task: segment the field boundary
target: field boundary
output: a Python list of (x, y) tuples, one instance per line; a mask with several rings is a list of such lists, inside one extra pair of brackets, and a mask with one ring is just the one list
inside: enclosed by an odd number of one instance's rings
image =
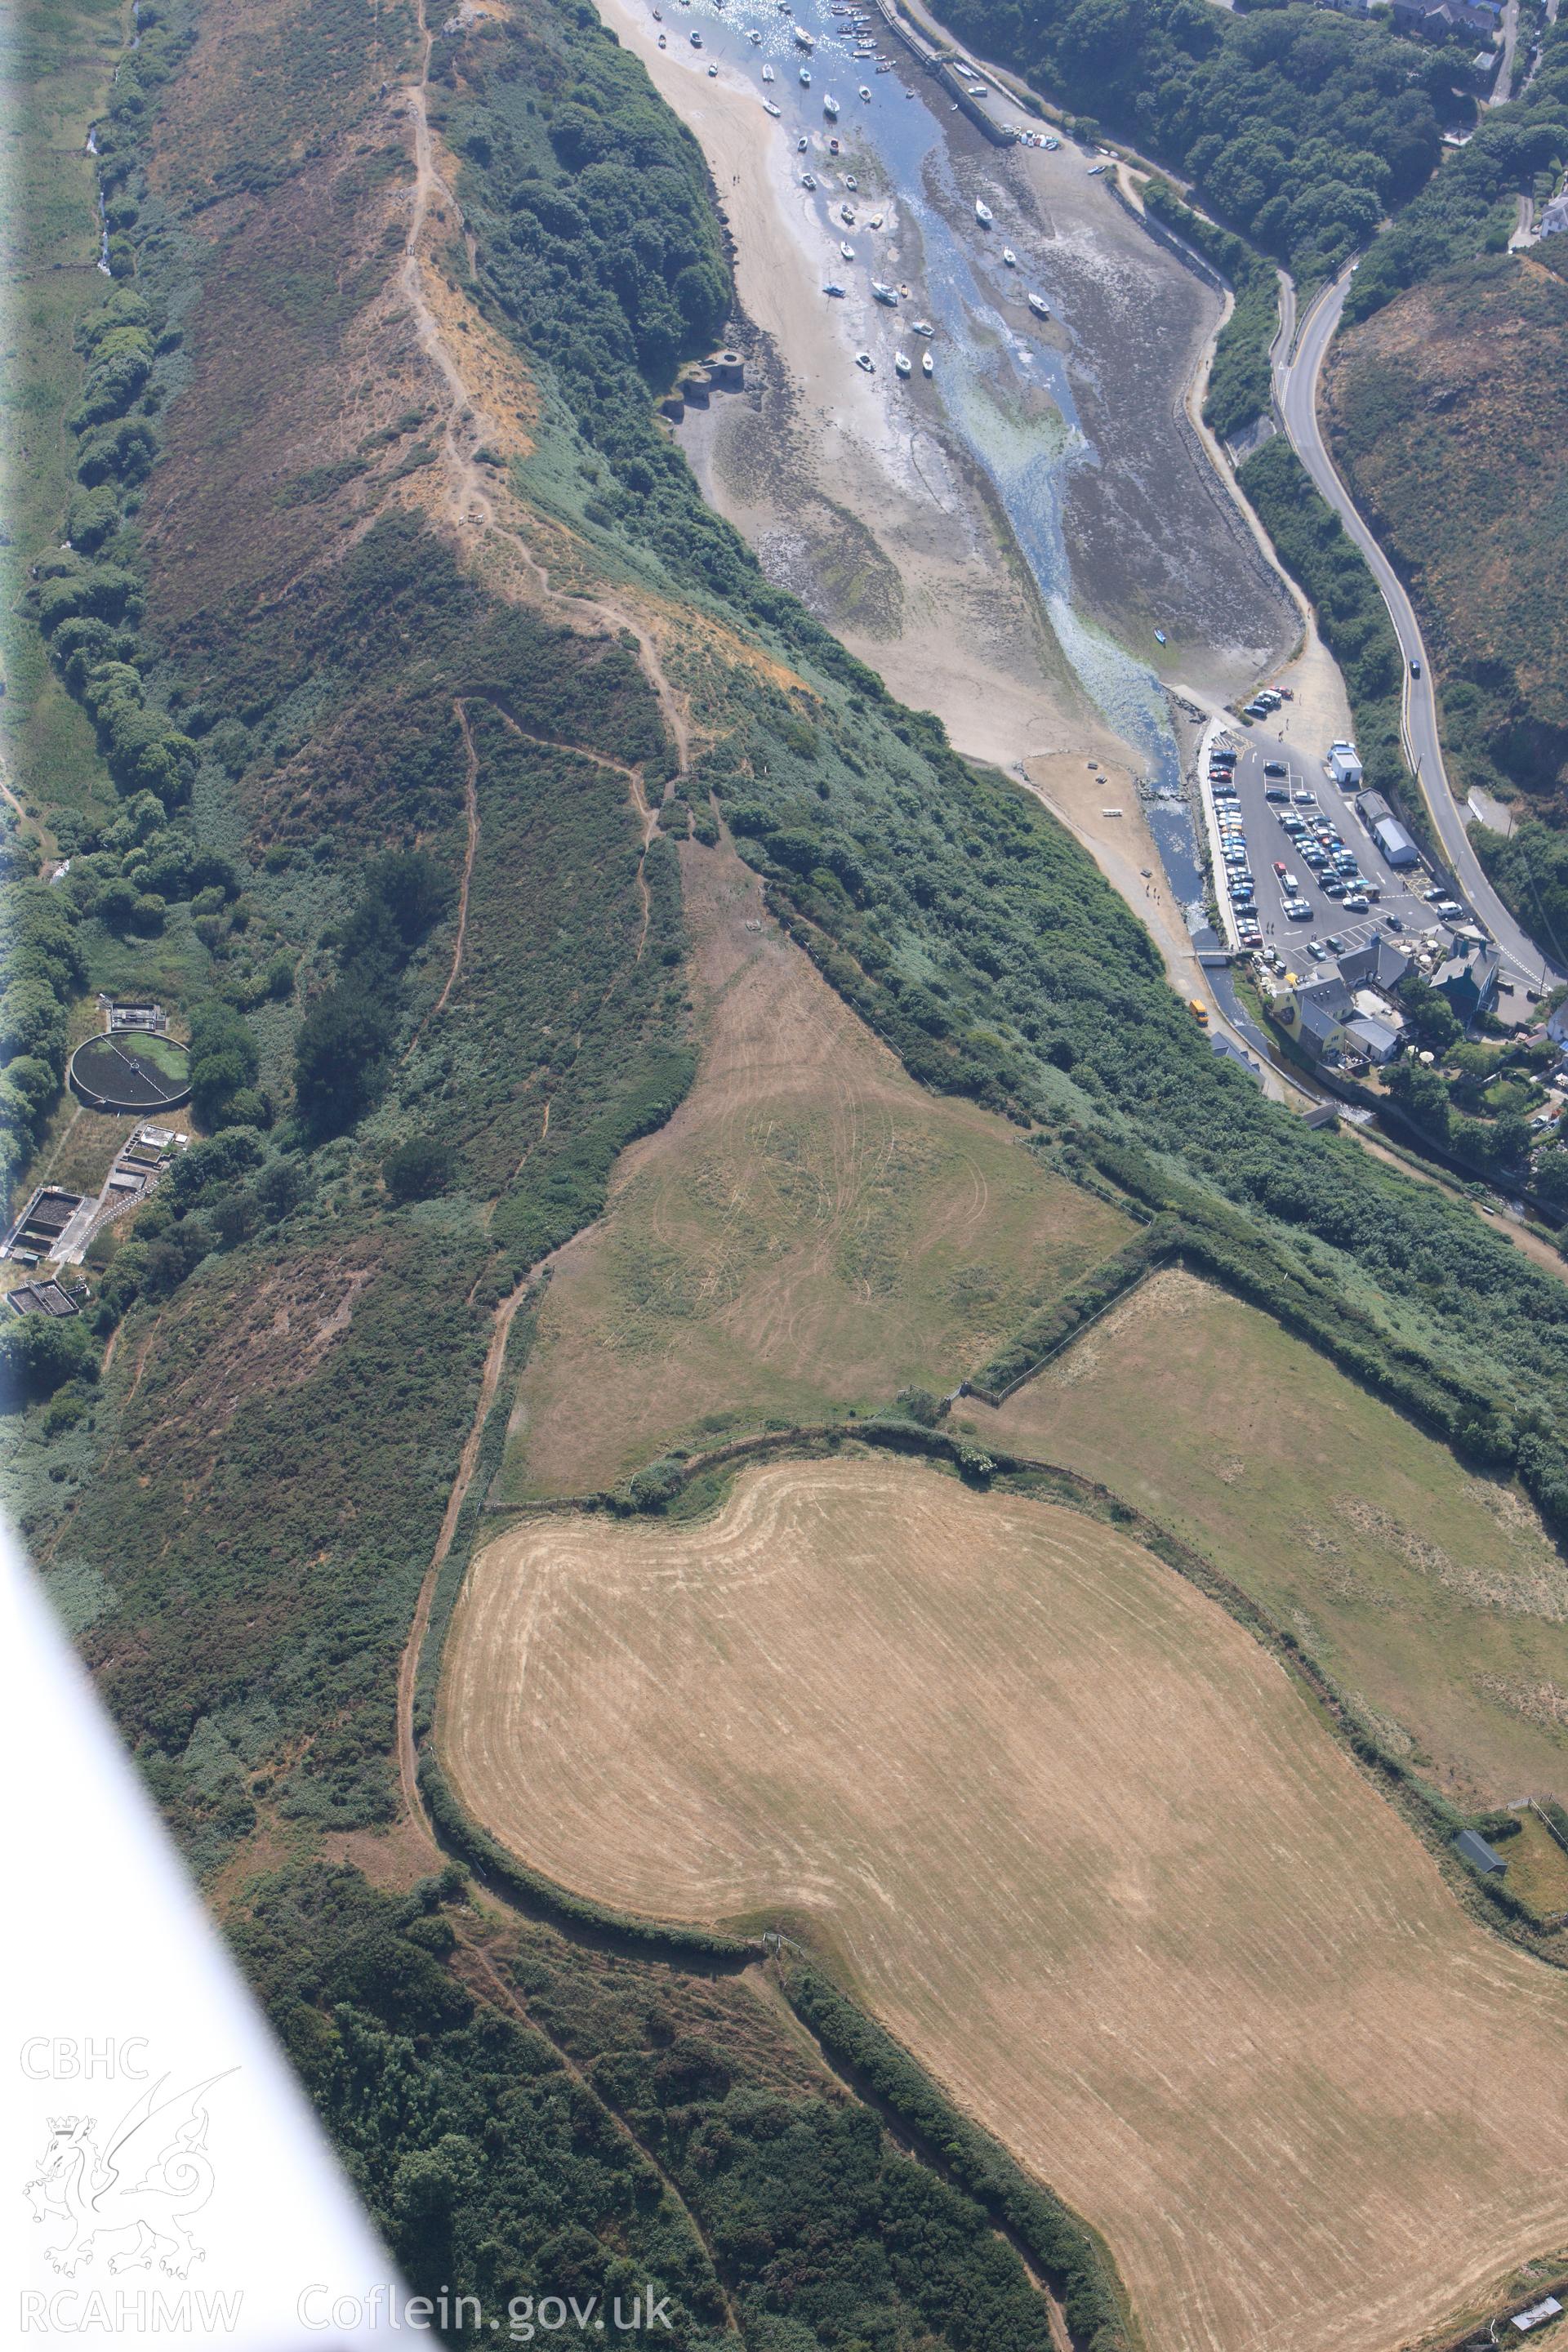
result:
[[(1331, 1734), (1426, 1847), (1450, 1892), (1471, 1918), (1548, 1966), (1568, 1972), (1568, 1945), (1557, 1942), (1559, 1933), (1494, 1881), (1479, 1879), (1455, 1858), (1451, 1842), (1469, 1821), (1383, 1744), (1335, 1682), (1304, 1652), (1297, 1637), (1206, 1557), (1102, 1483), (1058, 1463), (995, 1447), (914, 1422), (892, 1420), (805, 1424), (748, 1437), (669, 1465), (673, 1501), (736, 1465), (794, 1454), (805, 1460), (855, 1446), (926, 1457), (984, 1490), (1001, 1478), (1010, 1489), (1056, 1502), (1117, 1527), (1215, 1602), (1277, 1659), (1329, 1725)], [(644, 1517), (624, 1494), (598, 1493), (525, 1504), (485, 1505), (484, 1511), (513, 1523), (564, 1514)], [(584, 1901), (541, 1877), (533, 1901)], [(618, 1933), (637, 1925), (605, 1914)], [(479, 1833), (504, 1862), (504, 1851), (483, 1832)], [(717, 1491), (700, 1497), (704, 1504), (718, 1502)]]

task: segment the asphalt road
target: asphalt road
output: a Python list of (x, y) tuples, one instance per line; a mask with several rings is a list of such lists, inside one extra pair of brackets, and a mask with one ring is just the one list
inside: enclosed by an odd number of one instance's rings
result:
[[(1406, 749), (1443, 848), (1470, 905), (1497, 943), (1504, 961), (1533, 988), (1552, 985), (1566, 977), (1518, 925), (1486, 877), (1468, 836), (1466, 821), (1447, 784), (1428, 659), (1412, 604), (1396, 572), (1356, 509), (1332, 464), (1318, 421), (1317, 393), (1324, 354), (1338, 323), (1350, 280), (1348, 272), (1319, 296), (1304, 316), (1292, 354), (1281, 336), (1274, 367), (1276, 401), (1292, 446), (1370, 565), (1391, 614), (1405, 662), (1403, 719)], [(1411, 660), (1420, 662), (1420, 677), (1411, 676)]]

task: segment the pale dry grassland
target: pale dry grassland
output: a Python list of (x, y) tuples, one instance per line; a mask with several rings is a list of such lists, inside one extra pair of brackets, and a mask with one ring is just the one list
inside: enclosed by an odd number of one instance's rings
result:
[(686, 852), (686, 914), (696, 941), (693, 980), (702, 1041), (697, 1083), (672, 1120), (622, 1158), (605, 1218), (560, 1253), (520, 1390), (497, 1494), (506, 1499), (605, 1487), (709, 1421), (737, 1426), (883, 1404), (910, 1382), (947, 1390), (1047, 1300), (1119, 1247), (1132, 1229), (1121, 1216), (1041, 1167), (1006, 1121), (973, 1105), (923, 1091), (763, 913), (757, 878), (727, 849)]
[(1532, 1792), (1568, 1793), (1568, 1567), (1529, 1502), (1510, 1485), (1468, 1474), (1448, 1452), (1255, 1309), (1173, 1268), (1158, 1275), (994, 1413), (967, 1399), (957, 1412), (986, 1442), (1044, 1456), (1101, 1480), (1208, 1556), (1305, 1644), (1400, 1754), (1416, 1759), (1461, 1802), (1508, 1803)]
[(1200, 1591), (1110, 1527), (1043, 1502), (971, 1491), (923, 1465), (847, 1458), (748, 1471), (714, 1517), (695, 1525), (556, 1515), (514, 1525), (477, 1558), (448, 1646), (437, 1742), (465, 1804), (532, 1865), (612, 1906), (711, 1920), (777, 1909), (815, 1917), (865, 2000), (959, 2100), (1108, 2235), (1154, 2352), (1387, 2352), (1568, 2234), (1568, 1981), (1487, 1934), (1455, 1904), (1432, 1862), (1275, 1661)]

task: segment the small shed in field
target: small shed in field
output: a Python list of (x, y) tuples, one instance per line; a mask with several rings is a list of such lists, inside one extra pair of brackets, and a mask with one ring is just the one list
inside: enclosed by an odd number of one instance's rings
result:
[(1475, 1832), (1465, 1829), (1454, 1840), (1455, 1848), (1461, 1857), (1482, 1875), (1499, 1875), (1506, 1871), (1507, 1864), (1492, 1847)]

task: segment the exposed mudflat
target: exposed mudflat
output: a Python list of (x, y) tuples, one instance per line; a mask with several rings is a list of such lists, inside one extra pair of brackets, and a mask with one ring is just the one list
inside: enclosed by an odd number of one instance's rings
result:
[[(1149, 773), (1169, 756), (1161, 676), (1223, 698), (1276, 662), (1296, 639), (1298, 621), (1185, 415), (1184, 396), (1219, 314), (1217, 297), (1144, 230), (1082, 152), (992, 149), (885, 31), (877, 39), (889, 73), (854, 58), (830, 15), (804, 0), (792, 16), (674, 0), (656, 24), (650, 0), (605, 0), (603, 11), (703, 144), (732, 228), (747, 333), (748, 391), (689, 410), (679, 434), (710, 499), (744, 532), (764, 564), (914, 705), (937, 709), (963, 750), (999, 761), (1128, 746), (1130, 767)], [(795, 24), (817, 34), (810, 89), (800, 87)], [(897, 309), (872, 301), (872, 277), (902, 290)], [(994, 214), (989, 230), (975, 220), (976, 197)], [(916, 317), (936, 328), (924, 342), (910, 331)], [(837, 124), (821, 111), (826, 94), (840, 100)], [(1050, 309), (1043, 321), (1027, 306), (1032, 291)]]

